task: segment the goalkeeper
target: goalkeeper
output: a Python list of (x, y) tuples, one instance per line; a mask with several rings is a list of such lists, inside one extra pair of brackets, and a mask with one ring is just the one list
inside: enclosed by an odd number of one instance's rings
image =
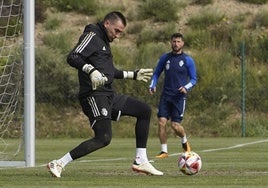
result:
[(147, 82), (151, 77), (153, 69), (141, 69), (134, 71), (124, 71), (116, 69), (113, 63), (113, 57), (111, 52), (110, 43), (115, 39), (120, 37), (126, 26), (126, 19), (122, 13), (114, 11), (107, 14), (102, 22), (87, 25), (77, 44), (67, 57), (67, 61), (70, 65), (78, 70), (78, 74), (80, 87), (79, 94), (79, 98), (82, 109), (85, 114), (89, 119), (90, 125), (94, 132), (94, 137), (86, 140), (57, 160), (50, 161), (47, 166), (51, 174), (56, 177), (61, 177), (62, 169), (70, 162), (93, 152), (110, 144), (112, 137), (112, 133), (111, 120), (118, 121), (121, 116), (131, 116), (136, 118), (135, 132), (136, 136), (136, 152), (135, 159), (132, 165), (133, 171), (156, 175), (163, 175), (163, 173), (154, 168), (148, 160), (146, 151), (151, 113), (151, 108), (145, 103), (129, 96), (117, 94), (113, 91), (112, 84), (114, 79), (128, 79), (139, 80)]

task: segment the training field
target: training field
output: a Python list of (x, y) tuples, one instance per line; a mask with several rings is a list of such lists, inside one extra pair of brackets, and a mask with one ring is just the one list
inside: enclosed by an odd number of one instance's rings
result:
[(155, 159), (154, 157), (159, 151), (159, 142), (157, 138), (149, 138), (148, 145), (148, 153), (149, 159), (153, 161), (153, 165), (158, 169), (164, 172), (164, 176), (149, 176), (132, 172), (131, 167), (134, 158), (135, 148), (135, 140), (132, 138), (113, 138), (111, 145), (81, 159), (70, 163), (65, 169), (62, 174), (62, 178), (57, 178), (51, 177), (46, 168), (46, 163), (51, 160), (58, 158), (64, 154), (82, 141), (81, 139), (48, 139), (36, 140), (36, 167), (26, 168), (0, 168), (0, 187), (70, 187), (74, 188), (89, 187), (143, 187), (147, 188), (164, 187), (248, 187), (268, 187), (268, 138), (196, 138), (192, 137), (189, 139), (194, 152), (195, 150), (202, 158), (203, 165), (200, 173), (194, 176), (187, 176), (178, 171), (177, 162), (178, 156), (181, 149), (178, 147), (179, 139), (171, 138), (168, 139), (170, 157), (166, 159)]

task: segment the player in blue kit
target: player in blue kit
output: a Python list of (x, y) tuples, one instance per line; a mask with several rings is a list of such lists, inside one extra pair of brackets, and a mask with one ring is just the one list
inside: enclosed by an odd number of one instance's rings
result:
[(164, 70), (165, 76), (164, 83), (158, 109), (158, 115), (157, 113), (159, 129), (158, 130), (159, 139), (161, 144), (161, 152), (155, 157), (160, 158), (167, 158), (168, 156), (167, 138), (166, 129), (167, 120), (171, 119), (171, 126), (177, 136), (181, 137), (181, 141), (182, 147), (184, 152), (191, 150), (189, 142), (187, 140), (185, 130), (181, 123), (185, 111), (186, 101), (187, 94), (194, 85), (196, 84), (197, 80), (195, 63), (192, 57), (183, 52), (184, 41), (182, 33), (176, 33), (171, 36), (171, 44), (172, 52), (166, 53), (161, 56), (156, 67), (153, 75), (151, 79), (151, 82), (149, 90), (150, 94), (155, 93), (159, 77)]

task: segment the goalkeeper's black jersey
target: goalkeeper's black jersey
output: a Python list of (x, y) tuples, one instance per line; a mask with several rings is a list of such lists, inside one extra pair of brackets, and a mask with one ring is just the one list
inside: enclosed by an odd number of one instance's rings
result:
[(73, 67), (77, 68), (78, 70), (79, 83), (80, 85), (79, 97), (83, 97), (87, 96), (93, 92), (92, 87), (91, 81), (88, 74), (82, 71), (82, 67), (86, 64), (90, 64), (94, 66), (97, 70), (105, 75), (108, 79), (105, 85), (98, 88), (93, 93), (106, 93), (113, 92), (112, 83), (114, 78), (123, 79), (123, 71), (118, 70), (114, 67), (113, 62), (113, 57), (111, 51), (109, 40), (102, 22), (95, 24), (90, 24), (86, 26), (83, 33), (80, 37), (78, 42), (74, 49), (70, 52), (67, 58), (67, 62)]

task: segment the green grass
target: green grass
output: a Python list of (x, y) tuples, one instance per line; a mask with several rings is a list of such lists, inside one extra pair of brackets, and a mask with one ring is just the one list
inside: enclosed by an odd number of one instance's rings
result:
[(190, 138), (192, 148), (201, 156), (203, 164), (200, 173), (194, 176), (187, 176), (180, 173), (177, 167), (178, 154), (181, 150), (178, 146), (179, 140), (175, 138), (168, 139), (170, 157), (161, 161), (153, 157), (159, 152), (159, 143), (157, 138), (150, 138), (148, 144), (148, 157), (154, 161), (153, 165), (164, 172), (164, 176), (159, 177), (137, 174), (131, 171), (130, 167), (134, 158), (135, 148), (135, 140), (128, 138), (114, 138), (109, 146), (69, 164), (62, 173), (62, 178), (54, 178), (49, 175), (45, 166), (48, 161), (60, 157), (82, 141), (81, 139), (44, 139), (36, 141), (36, 167), (28, 168), (0, 168), (0, 187), (85, 187), (165, 187), (263, 187), (267, 187), (268, 183), (268, 154), (268, 140), (265, 138)]

